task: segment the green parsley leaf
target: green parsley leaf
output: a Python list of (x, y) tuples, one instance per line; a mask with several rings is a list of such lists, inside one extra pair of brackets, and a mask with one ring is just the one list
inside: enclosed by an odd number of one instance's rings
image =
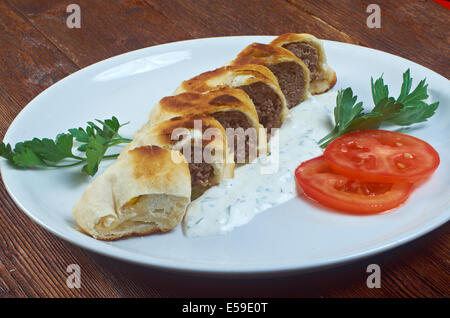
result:
[(106, 143), (106, 139), (100, 136), (91, 136), (88, 145), (87, 143), (86, 156), (86, 165), (83, 166), (82, 170), (86, 173), (91, 176), (95, 175), (98, 170), (99, 165), (108, 147)]
[(373, 110), (369, 113), (364, 114), (357, 118), (355, 118), (349, 126), (346, 132), (347, 133), (360, 130), (373, 129), (378, 129), (382, 123), (387, 121), (398, 113), (403, 107), (403, 105), (398, 103), (392, 98), (385, 98), (379, 102)]
[(332, 132), (319, 141), (319, 143), (324, 143), (325, 145), (336, 138), (345, 133), (350, 125), (354, 119), (361, 115), (363, 109), (362, 102), (356, 103), (357, 99), (357, 96), (353, 96), (353, 92), (351, 88), (347, 88), (344, 90), (339, 90), (336, 100), (336, 106), (334, 110), (335, 123), (336, 123), (335, 127)]
[(422, 102), (414, 106), (409, 106), (403, 107), (403, 109), (389, 119), (388, 122), (396, 125), (403, 126), (407, 126), (413, 124), (427, 121), (430, 117), (434, 115), (439, 105), (439, 101), (431, 104), (427, 104)]
[(39, 156), (35, 154), (32, 150), (28, 148), (24, 148), (21, 152), (15, 154), (12, 159), (13, 163), (19, 167), (26, 168), (34, 167), (39, 166), (46, 166), (45, 162), (41, 160)]
[(425, 84), (426, 79), (423, 79), (414, 90), (411, 94), (410, 92), (412, 85), (412, 79), (410, 76), (410, 70), (408, 69), (403, 75), (403, 81), (401, 89), (401, 93), (397, 99), (398, 102), (403, 104), (406, 106), (414, 106), (418, 102), (425, 100), (429, 97), (427, 93), (428, 84)]
[(10, 144), (4, 144), (3, 142), (1, 143), (0, 144), (0, 156), (12, 162), (14, 153), (13, 152)]
[[(102, 120), (95, 120), (100, 126), (92, 122), (88, 122), (88, 126), (83, 129), (82, 127), (69, 129), (67, 133), (58, 134), (54, 140), (47, 138), (40, 139), (38, 138), (16, 143), (13, 150), (10, 144), (0, 143), (0, 156), (8, 160), (11, 164), (21, 168), (44, 167), (54, 167), (58, 168), (67, 167), (84, 164), (82, 171), (91, 176), (95, 175), (102, 160), (108, 158), (115, 158), (119, 154), (105, 155), (109, 147), (123, 143), (129, 143), (131, 139), (124, 138), (118, 134), (119, 129), (125, 124), (120, 124), (115, 116), (110, 119)], [(73, 154), (74, 140), (79, 143), (77, 150), (85, 154), (85, 157)]]
[(70, 134), (60, 134), (56, 137), (55, 141), (47, 138), (40, 139), (34, 138), (30, 141), (24, 141), (23, 146), (36, 154), (40, 158), (47, 161), (54, 162), (58, 162), (66, 158), (69, 158), (73, 156), (72, 151), (73, 139)]
[(389, 97), (389, 89), (385, 84), (382, 76), (375, 81), (371, 77), (371, 85), (372, 97), (375, 106), (370, 113), (362, 113), (362, 103), (356, 103), (356, 98), (350, 88), (339, 91), (334, 111), (335, 123), (334, 129), (326, 136), (319, 141), (322, 148), (326, 147), (331, 141), (344, 134), (358, 130), (371, 129), (377, 129), (384, 123), (388, 123), (401, 126), (406, 126), (426, 121), (429, 118), (434, 115), (439, 105), (439, 101), (428, 105), (425, 101), (429, 96), (427, 91), (428, 87), (425, 79), (419, 82), (415, 89), (411, 92), (413, 80), (410, 75), (409, 68), (403, 75), (403, 80), (400, 94), (398, 98)]
[(68, 130), (75, 139), (76, 141), (85, 143), (89, 142), (89, 136), (94, 134), (92, 133), (94, 132), (88, 132), (84, 129), (80, 127), (78, 128), (73, 128)]
[(386, 98), (388, 98), (389, 94), (388, 86), (384, 84), (384, 81), (382, 76), (376, 80), (374, 84), (373, 79), (372, 77), (371, 79), (371, 83), (372, 95), (374, 103), (374, 105), (376, 105), (382, 100)]

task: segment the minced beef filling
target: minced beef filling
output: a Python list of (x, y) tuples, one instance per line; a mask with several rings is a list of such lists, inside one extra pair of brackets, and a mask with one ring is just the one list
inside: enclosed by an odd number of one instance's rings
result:
[(209, 164), (203, 162), (201, 163), (191, 163), (189, 164), (189, 168), (191, 176), (191, 184), (194, 185), (199, 185), (203, 187), (208, 187), (213, 185), (210, 181), (214, 171), (213, 172), (213, 167)]
[(280, 114), (282, 105), (279, 97), (270, 86), (262, 82), (257, 82), (249, 85), (241, 86), (239, 87), (243, 89), (252, 100), (254, 104), (257, 111), (258, 117), (261, 124), (267, 129), (269, 134), (271, 128), (277, 128), (281, 126), (280, 118)]
[[(224, 111), (220, 112), (217, 112), (212, 115), (215, 119), (221, 123), (224, 128), (231, 128), (235, 129), (238, 128), (243, 128), (244, 132), (249, 128), (252, 127), (247, 118), (246, 115), (239, 111)], [(227, 131), (227, 135), (229, 146), (231, 148), (230, 138), (234, 136), (234, 156), (235, 162), (240, 163), (245, 163), (243, 162), (238, 162), (237, 158), (238, 150), (237, 146), (238, 140), (238, 136), (235, 134), (230, 135)], [(248, 162), (249, 155), (249, 151), (250, 147), (257, 147), (256, 143), (254, 144), (250, 144), (250, 139), (247, 134), (245, 137), (245, 162)]]
[(285, 96), (288, 103), (288, 107), (291, 108), (303, 101), (304, 92), (305, 88), (305, 80), (302, 68), (300, 65), (294, 62), (283, 62), (278, 64), (266, 65), (274, 74), (277, 78), (281, 89)]
[[(191, 176), (191, 186), (197, 186), (208, 187), (213, 185), (211, 181), (214, 173), (213, 167), (209, 164), (204, 162), (198, 163), (194, 163), (194, 151), (195, 147), (193, 145), (191, 148), (191, 159), (185, 156), (187, 161)], [(202, 149), (199, 150), (202, 151)]]
[(285, 45), (282, 47), (290, 51), (300, 59), (306, 64), (310, 71), (310, 77), (311, 81), (318, 79), (321, 77), (317, 69), (318, 62), (319, 56), (318, 58), (318, 53), (316, 48), (306, 43), (296, 42), (298, 43), (291, 43)]

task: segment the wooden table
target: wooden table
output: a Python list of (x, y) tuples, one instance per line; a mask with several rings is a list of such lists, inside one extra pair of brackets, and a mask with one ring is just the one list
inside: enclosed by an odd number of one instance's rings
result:
[[(381, 28), (369, 29), (366, 24), (368, 5), (374, 1), (258, 0), (53, 0), (1, 0), (0, 5), (0, 132), (2, 138), (15, 116), (29, 101), (46, 88), (72, 73), (91, 64), (118, 54), (158, 44), (194, 38), (235, 35), (272, 35), (287, 32), (309, 32), (321, 38), (357, 44), (396, 54), (421, 64), (445, 76), (450, 77), (449, 58), (449, 10), (431, 1), (375, 1), (381, 9)], [(33, 223), (13, 202), (1, 183), (0, 191), (0, 296), (5, 297), (93, 297), (183, 297), (187, 296), (210, 297), (220, 296), (313, 297), (449, 297), (449, 223), (422, 238), (387, 253), (348, 265), (320, 272), (279, 278), (267, 278), (227, 279), (198, 277), (162, 272), (128, 264), (91, 253), (65, 242)], [(67, 265), (80, 264), (82, 271), (82, 288), (70, 290), (66, 285)], [(366, 267), (373, 263), (381, 265), (382, 285), (380, 289), (368, 289)], [(68, 29), (66, 7), (75, 2), (81, 7), (81, 28)]]

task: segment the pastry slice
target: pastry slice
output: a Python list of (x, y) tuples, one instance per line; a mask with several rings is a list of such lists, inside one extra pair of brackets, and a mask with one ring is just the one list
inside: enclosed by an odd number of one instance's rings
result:
[(291, 108), (296, 106), (308, 97), (310, 81), (310, 73), (308, 68), (302, 61), (289, 51), (281, 47), (257, 43), (253, 43), (244, 49), (230, 64), (235, 65), (256, 64), (263, 65), (270, 69), (277, 79), (280, 87), (287, 101), (288, 107)]
[(262, 65), (249, 64), (244, 65), (228, 66), (222, 67), (212, 71), (206, 72), (183, 82), (178, 88), (175, 93), (190, 92), (202, 93), (224, 87), (230, 87), (239, 88), (245, 91), (254, 104), (258, 115), (259, 121), (267, 130), (269, 134), (272, 128), (279, 128), (289, 113), (285, 97), (280, 88), (277, 79), (269, 69)]
[(85, 232), (97, 239), (106, 240), (113, 240), (133, 235), (142, 235), (157, 232), (166, 232), (176, 227), (180, 222), (190, 201), (191, 193), (191, 179), (188, 163), (180, 152), (166, 149), (156, 146), (143, 146), (128, 150), (124, 150), (120, 157), (90, 184), (72, 210), (73, 215), (80, 228)]
[(191, 178), (191, 198), (193, 200), (199, 196), (210, 187), (219, 184), (223, 179), (232, 178), (234, 174), (234, 165), (233, 154), (227, 146), (227, 142), (226, 133), (223, 127), (217, 120), (212, 117), (204, 115), (189, 115), (182, 117), (176, 117), (159, 123), (153, 126), (149, 124), (144, 125), (134, 136), (132, 141), (126, 148), (131, 149), (145, 145), (156, 145), (168, 149), (180, 151), (184, 155), (189, 167)]
[(228, 146), (234, 154), (235, 159), (235, 163), (241, 164), (251, 162), (259, 155), (267, 153), (267, 138), (266, 131), (260, 123), (258, 117), (254, 104), (246, 93), (241, 89), (226, 87), (204, 93), (182, 93), (177, 95), (165, 97), (152, 109), (150, 116), (150, 124), (154, 125), (166, 120), (176, 117), (181, 117), (193, 114), (199, 114), (208, 115), (216, 119), (226, 130)]
[(337, 80), (336, 74), (332, 68), (328, 66), (324, 49), (321, 41), (311, 34), (302, 33), (300, 34), (290, 33), (282, 34), (270, 43), (272, 45), (284, 48), (288, 50), (294, 54), (308, 66), (310, 73), (310, 94), (318, 94), (326, 92), (334, 86)]

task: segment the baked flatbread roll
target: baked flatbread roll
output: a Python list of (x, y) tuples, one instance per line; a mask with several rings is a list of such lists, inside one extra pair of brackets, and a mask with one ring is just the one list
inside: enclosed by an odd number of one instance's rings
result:
[(97, 239), (112, 240), (133, 235), (143, 235), (158, 231), (165, 232), (171, 230), (179, 224), (190, 201), (191, 193), (191, 179), (188, 165), (184, 157), (180, 152), (166, 149), (156, 146), (142, 146), (125, 152), (110, 166), (90, 184), (72, 210), (75, 219), (82, 230)]
[(286, 99), (289, 108), (294, 107), (303, 101), (308, 97), (310, 79), (310, 75), (308, 67), (302, 61), (289, 51), (280, 47), (257, 43), (253, 43), (244, 49), (230, 64), (235, 65), (256, 64), (263, 65), (270, 69), (276, 77), (280, 87)]
[(174, 117), (181, 117), (193, 114), (201, 114), (208, 115), (215, 118), (226, 130), (228, 147), (234, 152), (235, 163), (249, 163), (259, 155), (267, 153), (267, 137), (265, 129), (259, 122), (257, 113), (254, 104), (246, 93), (242, 89), (224, 87), (216, 90), (203, 93), (182, 93), (177, 95), (165, 97), (152, 109), (150, 116), (150, 124), (154, 125)]
[(191, 178), (191, 199), (193, 200), (199, 196), (210, 187), (219, 184), (222, 179), (233, 178), (235, 165), (233, 153), (227, 146), (227, 139), (225, 130), (221, 124), (212, 117), (204, 115), (189, 115), (182, 117), (176, 117), (159, 123), (153, 126), (149, 124), (144, 125), (134, 136), (133, 140), (126, 148), (131, 149), (146, 145), (156, 145), (165, 148), (179, 151), (184, 155), (189, 167)]
[(289, 113), (285, 97), (280, 88), (277, 79), (269, 69), (262, 65), (250, 64), (245, 65), (227, 66), (211, 71), (203, 73), (191, 79), (184, 81), (178, 88), (174, 94), (185, 92), (194, 92), (201, 93), (206, 92), (223, 87), (231, 87), (243, 89), (254, 103), (260, 123), (267, 129), (269, 134), (272, 128), (279, 128)]
[(310, 71), (310, 94), (318, 94), (326, 92), (334, 86), (337, 80), (335, 71), (328, 66), (324, 49), (321, 41), (311, 34), (302, 33), (300, 34), (290, 33), (282, 34), (270, 43), (272, 45), (284, 48), (293, 53), (307, 65)]

